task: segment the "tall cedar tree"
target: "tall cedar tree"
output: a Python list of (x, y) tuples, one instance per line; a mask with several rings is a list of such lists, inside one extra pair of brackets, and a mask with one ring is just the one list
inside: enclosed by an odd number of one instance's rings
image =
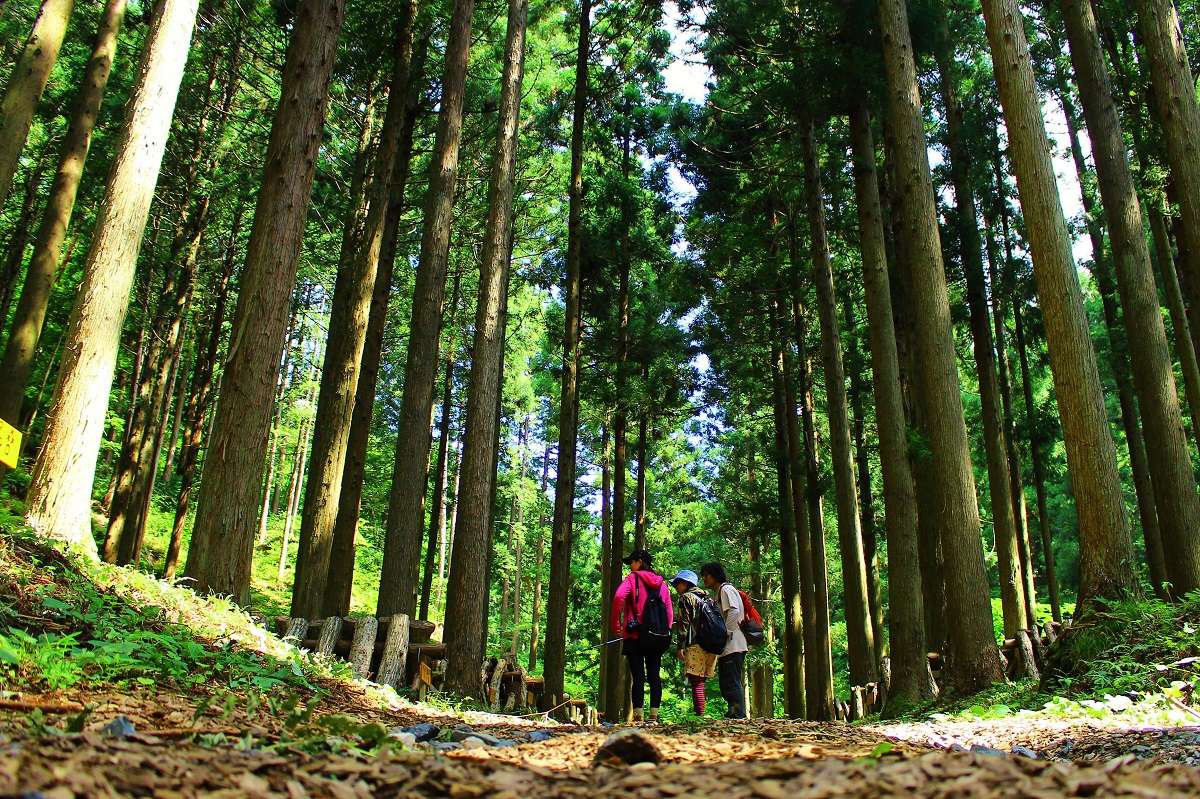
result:
[(94, 45), (85, 69), (64, 140), (58, 167), (35, 240), (32, 258), (28, 267), (0, 367), (0, 372), (7, 377), (0, 386), (0, 418), (19, 425), (25, 391), (59, 266), (61, 253), (110, 72), (126, 7), (128, 0), (107, 0), (97, 31)]
[(826, 235), (823, 188), (813, 122), (804, 124), (802, 138), (811, 256), (811, 269), (816, 292), (826, 390), (831, 453), (837, 502), (838, 524), (851, 681), (853, 685), (865, 685), (876, 681), (875, 643), (869, 610), (866, 567), (864, 559), (859, 509), (854, 477), (847, 398), (831, 260)]
[(977, 369), (983, 424), (983, 438), (993, 521), (1005, 637), (1011, 637), (1026, 626), (1017, 527), (1010, 495), (1010, 466), (1007, 456), (1007, 432), (1002, 422), (997, 371), (987, 301), (975, 197), (971, 180), (970, 159), (965, 139), (964, 123), (949, 27), (944, 12), (936, 54), (940, 91), (946, 116), (946, 131), (951, 177), (956, 204), (955, 219), (959, 241), (961, 265), (964, 274), (974, 357)]
[(1080, 549), (1080, 607), (1092, 598), (1121, 596), (1133, 588), (1132, 547), (1116, 464), (1115, 447), (1108, 424), (1096, 360), (1061, 205), (1021, 12), (1015, 0), (983, 0), (983, 9), (1009, 140), (1010, 153), (1028, 233), (1047, 341), (1079, 523)]
[(166, 0), (155, 7), (138, 77), (129, 104), (129, 112), (116, 149), (85, 264), (84, 274), (67, 327), (53, 408), (47, 419), (43, 446), (34, 465), (27, 503), (29, 525), (44, 535), (58, 537), (94, 553), (95, 545), (91, 533), (91, 495), (107, 406), (96, 397), (107, 397), (111, 388), (138, 255), (162, 159), (197, 14), (197, 0)]
[(1094, 155), (1100, 193), (1108, 226), (1133, 376), (1147, 449), (1155, 455), (1148, 459), (1161, 539), (1165, 546), (1168, 575), (1175, 590), (1200, 585), (1200, 505), (1174, 379), (1173, 366), (1158, 300), (1158, 294), (1144, 230), (1140, 203), (1128, 161), (1123, 130), (1118, 116), (1100, 42), (1097, 22), (1090, 1), (1062, 0), (1060, 5), (1079, 87), (1082, 107)]
[(948, 682), (962, 693), (972, 693), (1004, 678), (994, 638), (990, 600), (980, 535), (980, 524), (961, 397), (950, 312), (920, 98), (904, 0), (881, 0), (880, 11), (887, 91), (888, 117), (896, 176), (897, 237), (904, 240), (904, 250), (909, 259), (920, 392), (931, 454), (927, 487), (937, 495), (948, 615), (956, 621), (948, 626), (949, 666)]
[(198, 591), (229, 595), (240, 604), (248, 603), (252, 553), (257, 529), (278, 367), (285, 342), (291, 288), (294, 284), (327, 106), (331, 75), (344, 13), (344, 0), (300, 0), (282, 74), (280, 101), (273, 123), (234, 316), (232, 336), (212, 430), (185, 573)]
[[(377, 271), (393, 170), (404, 127), (408, 77), (412, 56), (416, 3), (410, 0), (400, 8), (393, 50), (392, 82), (368, 196), (365, 223), (357, 251), (339, 265), (332, 302), (329, 329), (316, 412), (310, 466), (305, 491), (291, 612), (292, 617), (313, 618), (344, 615), (349, 611), (356, 528), (345, 525), (340, 528), (344, 540), (335, 542), (335, 531), (357, 389)], [(336, 544), (338, 560), (330, 564)]]
[(0, 103), (0, 210), (4, 207), (39, 102), (58, 56), (76, 0), (43, 0), (30, 36), (13, 68), (3, 99)]
[(416, 607), (428, 465), (432, 436), (430, 424), (438, 358), (460, 144), (474, 0), (455, 0), (446, 48), (439, 116), (425, 205), (419, 261), (413, 295), (409, 341), (389, 503), (384, 554), (377, 609), (381, 617), (397, 613), (414, 614)]
[(545, 685), (541, 700), (545, 710), (562, 701), (565, 675), (568, 598), (573, 530), (579, 409), (578, 385), (581, 315), (583, 210), (583, 167), (585, 120), (587, 110), (591, 15), (591, 0), (581, 0), (578, 21), (570, 169), (567, 258), (564, 290), (565, 304), (562, 371), (559, 414), (559, 434), (551, 544), (549, 592), (547, 608), (544, 666)]
[(850, 130), (867, 315), (884, 495), (888, 561), (889, 634), (891, 657), (891, 677), (888, 712), (928, 698), (927, 664), (917, 543), (917, 519), (913, 477), (907, 451), (907, 439), (881, 208), (870, 117), (864, 102), (855, 103), (850, 110)]
[(479, 690), (479, 653), (484, 647), (483, 628), (475, 623), (486, 614), (488, 586), (487, 559), (482, 556), (489, 536), (487, 526), (492, 514), (492, 489), (499, 434), (497, 408), (504, 355), (503, 307), (508, 288), (513, 212), (513, 199), (529, 0), (510, 0), (497, 135), (489, 186), (489, 209), (484, 235), (471, 369), (469, 378), (457, 524), (450, 568), (446, 617), (447, 660), (446, 685), (449, 690), (467, 696)]

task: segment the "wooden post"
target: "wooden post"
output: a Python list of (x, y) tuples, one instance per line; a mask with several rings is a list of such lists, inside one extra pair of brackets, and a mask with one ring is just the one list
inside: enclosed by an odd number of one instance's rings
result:
[(1019, 630), (1016, 635), (1016, 645), (1013, 659), (1016, 664), (1017, 676), (1035, 680), (1040, 680), (1040, 674), (1034, 649), (1030, 636), (1026, 630)]
[(378, 621), (373, 615), (356, 619), (350, 655), (350, 663), (355, 674), (359, 677), (365, 679), (370, 676), (370, 670), (378, 628)]
[(498, 712), (501, 708), (501, 687), (504, 675), (508, 668), (508, 661), (506, 657), (501, 657), (496, 661), (487, 690), (487, 698), (493, 712)]
[(325, 619), (320, 628), (320, 634), (317, 647), (317, 654), (329, 656), (333, 654), (334, 647), (339, 638), (343, 622), (342, 618), (338, 616), (330, 616)]
[(401, 685), (403, 681), (408, 650), (409, 640), (409, 618), (407, 614), (399, 613), (391, 616), (383, 653), (377, 679), (378, 683), (395, 687)]
[(301, 618), (293, 618), (289, 620), (284, 639), (298, 646), (305, 638), (307, 634), (309, 626), (308, 620)]

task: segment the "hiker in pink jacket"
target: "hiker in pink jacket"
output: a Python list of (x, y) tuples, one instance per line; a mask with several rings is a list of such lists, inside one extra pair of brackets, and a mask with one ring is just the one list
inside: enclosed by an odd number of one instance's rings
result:
[(634, 723), (643, 721), (643, 708), (646, 681), (650, 686), (650, 706), (648, 720), (652, 723), (657, 723), (662, 694), (661, 659), (670, 642), (670, 633), (673, 623), (673, 611), (669, 588), (662, 576), (654, 572), (651, 557), (647, 551), (640, 549), (633, 552), (622, 561), (630, 566), (631, 571), (619, 585), (613, 599), (611, 618), (612, 630), (623, 638), (623, 653), (628, 660), (632, 683), (632, 702)]

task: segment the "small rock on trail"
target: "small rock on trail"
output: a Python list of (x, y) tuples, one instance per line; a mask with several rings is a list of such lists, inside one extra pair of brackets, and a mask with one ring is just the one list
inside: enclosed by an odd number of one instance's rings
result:
[(661, 752), (650, 737), (634, 729), (625, 729), (614, 733), (608, 737), (596, 752), (594, 762), (598, 765), (632, 765), (645, 763), (656, 764), (662, 760)]

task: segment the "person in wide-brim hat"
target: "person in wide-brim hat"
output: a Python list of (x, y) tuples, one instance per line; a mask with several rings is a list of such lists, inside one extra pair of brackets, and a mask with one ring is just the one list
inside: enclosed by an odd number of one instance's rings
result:
[(684, 569), (679, 572), (670, 580), (679, 598), (676, 627), (677, 635), (677, 656), (683, 663), (690, 690), (694, 713), (702, 717), (706, 710), (706, 681), (715, 675), (718, 656), (705, 651), (696, 641), (697, 631), (697, 621), (702, 604), (713, 602), (707, 593), (699, 587), (700, 579), (694, 571)]

